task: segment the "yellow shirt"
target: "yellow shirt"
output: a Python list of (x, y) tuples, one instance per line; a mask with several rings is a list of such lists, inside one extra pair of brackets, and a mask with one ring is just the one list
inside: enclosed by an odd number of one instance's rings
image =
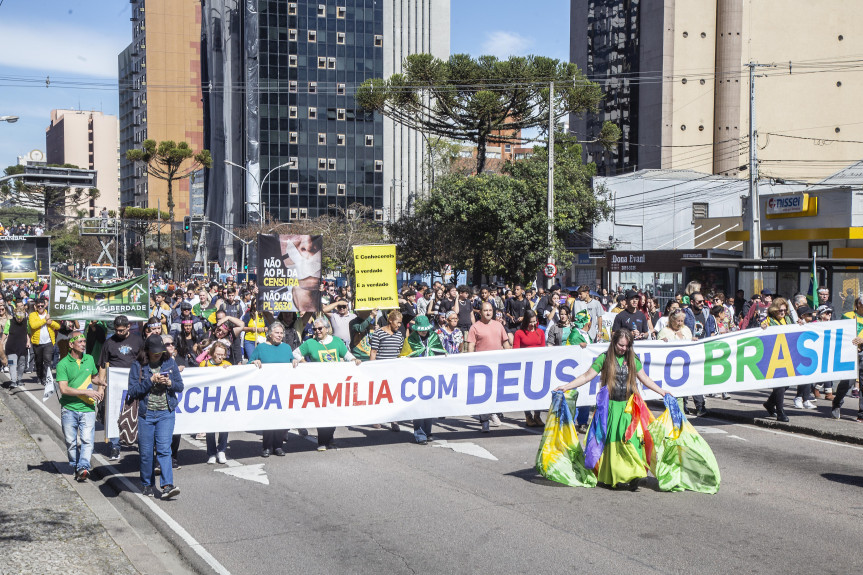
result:
[(260, 344), (266, 339), (266, 327), (264, 318), (262, 314), (258, 313), (256, 318), (251, 316), (247, 323), (247, 327), (257, 328), (257, 331), (251, 331), (245, 332), (244, 337), (246, 341), (254, 342), (261, 338)]
[(233, 365), (225, 359), (219, 364), (212, 363), (212, 359), (208, 359), (199, 363), (199, 367), (225, 367)]

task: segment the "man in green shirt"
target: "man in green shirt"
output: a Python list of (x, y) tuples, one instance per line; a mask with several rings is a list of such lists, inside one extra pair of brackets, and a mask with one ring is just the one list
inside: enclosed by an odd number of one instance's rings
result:
[(60, 393), (61, 419), (69, 464), (74, 467), (76, 480), (83, 483), (89, 476), (91, 455), (93, 451), (96, 415), (95, 403), (103, 398), (102, 382), (98, 377), (98, 371), (92, 356), (85, 354), (86, 339), (82, 332), (76, 331), (70, 335), (70, 353), (57, 364), (57, 381)]

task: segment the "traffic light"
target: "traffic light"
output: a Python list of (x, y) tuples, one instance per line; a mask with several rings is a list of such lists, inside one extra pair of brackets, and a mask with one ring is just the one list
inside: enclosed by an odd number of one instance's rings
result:
[(244, 271), (248, 271), (248, 264), (246, 264), (248, 263), (244, 264)]
[(185, 216), (183, 222), (183, 228), (184, 232), (187, 232), (191, 230), (191, 217), (189, 216)]

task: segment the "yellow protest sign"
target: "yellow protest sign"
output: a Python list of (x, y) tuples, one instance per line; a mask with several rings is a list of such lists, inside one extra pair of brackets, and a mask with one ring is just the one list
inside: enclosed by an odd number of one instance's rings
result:
[(396, 269), (396, 245), (367, 245), (365, 246), (354, 246), (354, 266), (356, 282), (354, 310), (389, 309), (398, 308)]

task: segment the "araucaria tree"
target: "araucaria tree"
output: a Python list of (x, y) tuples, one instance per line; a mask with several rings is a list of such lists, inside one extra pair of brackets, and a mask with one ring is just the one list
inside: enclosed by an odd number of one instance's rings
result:
[(174, 238), (174, 217), (173, 182), (188, 177), (194, 172), (204, 167), (209, 169), (212, 163), (210, 152), (206, 149), (196, 154), (186, 142), (163, 141), (158, 143), (154, 140), (144, 140), (142, 150), (128, 150), (126, 154), (128, 161), (146, 163), (147, 173), (156, 178), (166, 181), (168, 196), (167, 200), (170, 218), (171, 254), (172, 277), (176, 277), (177, 265)]
[[(45, 222), (47, 230), (52, 230), (60, 226), (65, 225), (66, 211), (73, 211), (89, 205), (91, 200), (97, 199), (101, 193), (95, 188), (73, 188), (35, 185), (26, 183), (20, 179), (15, 179), (0, 186), (0, 201), (15, 207), (32, 209), (45, 214)], [(15, 165), (6, 168), (4, 172), (6, 176), (23, 175), (26, 171), (25, 166)], [(61, 166), (52, 165), (48, 167), (61, 167), (79, 169), (77, 165), (65, 164)]]
[[(361, 108), (377, 111), (402, 124), (422, 132), (457, 141), (474, 143), (477, 147), (476, 174), (484, 171), (487, 145), (516, 144), (521, 142), (519, 130), (534, 128), (548, 129), (550, 105), (556, 122), (571, 113), (579, 114), (596, 110), (602, 97), (600, 86), (587, 80), (575, 64), (538, 56), (512, 57), (504, 61), (486, 55), (475, 59), (465, 54), (457, 54), (444, 61), (427, 54), (415, 54), (406, 57), (403, 74), (395, 74), (386, 80), (378, 78), (365, 81), (357, 90), (356, 99)], [(607, 124), (596, 141), (612, 144), (619, 132), (613, 124)], [(555, 83), (553, 102), (549, 99), (551, 81)]]

